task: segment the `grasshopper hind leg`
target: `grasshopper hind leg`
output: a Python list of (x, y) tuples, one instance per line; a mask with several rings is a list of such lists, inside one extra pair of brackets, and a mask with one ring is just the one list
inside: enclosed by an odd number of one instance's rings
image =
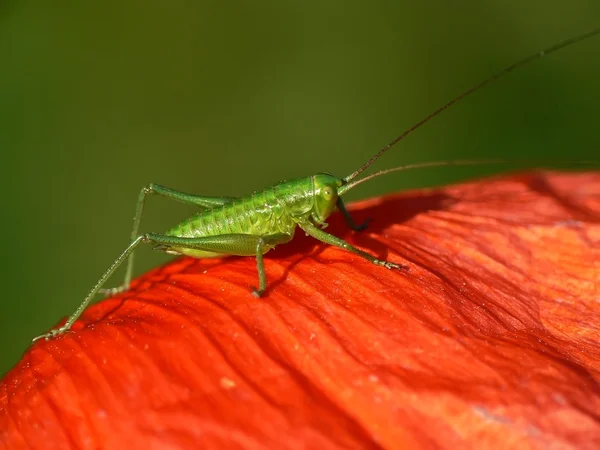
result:
[[(131, 243), (135, 240), (138, 235), (139, 226), (141, 221), (147, 196), (153, 194), (174, 200), (178, 202), (197, 206), (201, 210), (205, 210), (221, 206), (236, 200), (232, 197), (209, 197), (190, 194), (174, 190), (157, 184), (152, 183), (141, 189), (138, 198), (131, 237)], [(133, 272), (134, 255), (132, 253), (128, 258), (125, 278), (122, 284), (113, 288), (101, 289), (97, 292), (106, 296), (112, 296), (128, 290), (131, 280)]]
[(185, 254), (185, 250), (199, 250), (227, 255), (256, 255), (259, 275), (259, 289), (255, 292), (261, 296), (266, 288), (266, 276), (262, 254), (278, 244), (289, 242), (293, 238), (292, 234), (281, 233), (263, 236), (244, 234), (233, 234), (192, 238), (184, 238), (152, 233), (148, 233), (137, 237), (133, 241), (109, 267), (99, 279), (73, 314), (69, 317), (64, 325), (34, 339), (34, 342), (41, 339), (49, 340), (67, 332), (79, 318), (95, 296), (110, 277), (130, 256), (139, 245), (143, 243), (155, 244)]

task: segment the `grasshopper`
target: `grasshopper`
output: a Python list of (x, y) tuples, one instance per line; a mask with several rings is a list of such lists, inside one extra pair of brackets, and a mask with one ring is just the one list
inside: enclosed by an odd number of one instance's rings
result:
[[(518, 68), (549, 54), (599, 34), (599, 28), (560, 42), (514, 63), (473, 86), (434, 111), (408, 129), (380, 150), (354, 172), (342, 178), (338, 178), (326, 172), (277, 184), (245, 197), (208, 197), (184, 193), (155, 184), (150, 184), (141, 190), (137, 204), (130, 244), (112, 263), (64, 325), (34, 339), (51, 339), (68, 331), (98, 293), (113, 295), (129, 289), (133, 273), (134, 251), (142, 244), (152, 244), (155, 248), (170, 254), (190, 256), (196, 258), (222, 257), (227, 255), (252, 256), (256, 257), (259, 286), (251, 291), (257, 297), (263, 296), (267, 286), (263, 255), (276, 246), (291, 241), (297, 227), (319, 241), (342, 248), (384, 268), (401, 270), (408, 268), (399, 264), (380, 259), (353, 246), (344, 240), (324, 231), (328, 218), (336, 208), (340, 211), (349, 227), (357, 232), (365, 229), (368, 223), (356, 224), (346, 209), (341, 196), (361, 183), (382, 175), (397, 171), (415, 168), (452, 165), (493, 164), (507, 162), (498, 160), (476, 161), (459, 160), (406, 165), (380, 171), (374, 174), (355, 180), (359, 175), (391, 148), (421, 126), (467, 96)], [(198, 207), (200, 212), (181, 222), (163, 234), (153, 233), (138, 234), (139, 226), (147, 196), (152, 194), (161, 196)], [(126, 260), (127, 264), (124, 284), (112, 289), (102, 289), (105, 283)]]

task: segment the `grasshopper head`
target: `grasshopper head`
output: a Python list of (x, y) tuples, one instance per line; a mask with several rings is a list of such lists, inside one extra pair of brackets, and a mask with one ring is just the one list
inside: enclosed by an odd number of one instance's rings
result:
[(314, 216), (320, 221), (325, 221), (333, 211), (335, 209), (338, 196), (338, 188), (342, 186), (343, 181), (327, 173), (322, 173), (313, 176), (314, 208)]

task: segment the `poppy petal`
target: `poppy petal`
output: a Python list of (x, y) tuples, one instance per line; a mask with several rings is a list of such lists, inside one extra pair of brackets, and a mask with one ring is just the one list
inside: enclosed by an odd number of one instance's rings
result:
[(536, 173), (489, 179), (442, 188), (398, 194), (357, 203), (350, 209), (358, 224), (370, 216), (369, 229), (360, 233), (349, 231), (338, 214), (331, 218), (328, 231), (379, 257), (408, 266), (408, 271), (386, 270), (338, 248), (319, 243), (298, 233), (293, 242), (272, 251), (265, 259), (269, 288), (264, 298), (254, 298), (249, 291), (258, 283), (254, 258), (178, 259), (137, 279), (129, 291), (89, 307), (71, 331), (52, 340), (36, 342), (0, 383), (0, 445), (9, 449), (186, 448), (544, 448), (600, 448), (600, 173)]

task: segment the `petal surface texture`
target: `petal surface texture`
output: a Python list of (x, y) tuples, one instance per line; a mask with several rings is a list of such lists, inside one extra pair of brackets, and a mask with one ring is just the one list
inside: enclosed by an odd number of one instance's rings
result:
[(396, 194), (357, 203), (350, 208), (357, 222), (372, 217), (368, 230), (360, 233), (349, 231), (337, 213), (326, 230), (379, 257), (408, 266), (408, 271), (386, 270), (340, 249), (319, 243), (298, 232), (293, 242), (279, 247), (265, 257), (269, 288), (264, 298), (254, 298), (249, 291), (258, 283), (255, 258), (178, 259), (135, 280), (130, 291), (91, 305), (69, 333), (49, 341), (36, 341), (0, 383), (0, 449), (186, 449), (190, 448), (291, 449), (395, 449), (600, 448), (600, 173), (540, 173), (482, 180), (443, 188)]

